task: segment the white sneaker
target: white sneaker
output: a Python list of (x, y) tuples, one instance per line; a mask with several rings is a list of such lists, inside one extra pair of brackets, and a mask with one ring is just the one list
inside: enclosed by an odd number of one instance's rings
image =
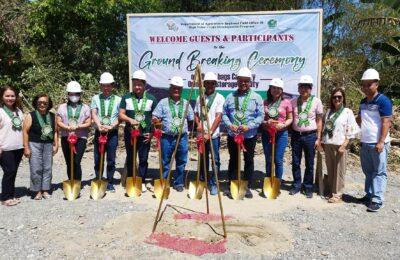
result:
[(148, 190), (147, 189), (145, 184), (142, 184), (142, 193), (144, 193)]

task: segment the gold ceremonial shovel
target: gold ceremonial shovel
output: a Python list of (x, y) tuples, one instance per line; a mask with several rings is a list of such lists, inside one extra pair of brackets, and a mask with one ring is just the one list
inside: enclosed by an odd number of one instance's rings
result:
[(162, 155), (161, 146), (158, 150), (160, 170), (160, 179), (156, 180), (154, 180), (154, 193), (157, 199), (161, 199), (163, 194), (164, 189), (164, 185), (166, 185), (165, 190), (164, 199), (168, 199), (168, 197), (170, 193), (170, 186), (167, 180), (163, 178), (163, 170), (162, 159)]
[(248, 181), (241, 180), (241, 149), (240, 144), (237, 144), (238, 156), (237, 178), (237, 180), (231, 180), (230, 189), (231, 194), (233, 199), (236, 200), (242, 200), (244, 197), (246, 193), (248, 185)]
[(280, 186), (281, 184), (280, 179), (275, 177), (275, 137), (276, 131), (272, 136), (272, 145), (271, 166), (271, 177), (268, 177), (264, 178), (263, 192), (265, 196), (269, 199), (276, 199), (280, 193)]
[(102, 179), (103, 172), (104, 166), (104, 152), (105, 154), (104, 147), (107, 142), (107, 134), (105, 135), (100, 134), (99, 138), (100, 158), (100, 162), (98, 174), (99, 176), (97, 180), (92, 180), (91, 185), (91, 190), (90, 195), (93, 200), (95, 200), (102, 199), (105, 195), (108, 182), (103, 180)]
[(70, 143), (70, 180), (63, 181), (63, 191), (66, 199), (70, 201), (76, 200), (79, 195), (81, 188), (81, 181), (75, 180), (74, 179), (74, 145), (77, 141), (77, 136), (74, 134), (70, 134), (68, 138), (68, 142)]
[(126, 180), (126, 192), (129, 197), (137, 197), (141, 196), (142, 190), (142, 178), (137, 176), (136, 177), (137, 172), (136, 165), (136, 158), (137, 152), (136, 154), (137, 144), (137, 137), (140, 133), (138, 129), (134, 125), (134, 129), (131, 132), (131, 138), (133, 135), (133, 165), (132, 169), (133, 173), (133, 177), (127, 177)]
[(197, 172), (196, 179), (195, 181), (190, 181), (189, 184), (189, 197), (192, 199), (196, 199), (200, 200), (204, 191), (205, 186), (206, 188), (206, 184), (204, 181), (200, 181), (200, 159), (201, 155), (199, 152), (198, 157), (198, 168)]
[(159, 161), (159, 167), (160, 177), (158, 180), (154, 180), (154, 193), (157, 199), (161, 199), (164, 191), (164, 185), (166, 185), (165, 190), (164, 199), (168, 199), (168, 197), (170, 193), (170, 186), (168, 182), (163, 176), (162, 152), (162, 149), (160, 143), (161, 138), (162, 134), (162, 129), (161, 131), (162, 123), (157, 120), (153, 120), (154, 127), (155, 127), (153, 135), (157, 140), (157, 145)]

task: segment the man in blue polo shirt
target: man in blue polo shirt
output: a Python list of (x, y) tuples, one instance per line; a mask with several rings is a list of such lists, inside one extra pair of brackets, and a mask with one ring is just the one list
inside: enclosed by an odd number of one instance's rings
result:
[(194, 119), (194, 113), (190, 103), (187, 108), (188, 109), (186, 117), (184, 117), (186, 106), (189, 101), (182, 98), (182, 92), (184, 84), (182, 78), (178, 76), (175, 76), (170, 79), (169, 97), (162, 99), (157, 105), (152, 114), (154, 119), (157, 121), (161, 121), (163, 134), (161, 140), (163, 171), (164, 178), (167, 179), (171, 160), (173, 160), (172, 156), (178, 137), (181, 126), (183, 123), (182, 135), (175, 156), (175, 165), (176, 169), (173, 176), (174, 178), (173, 187), (176, 191), (181, 192), (184, 190), (184, 170), (187, 162), (188, 152), (188, 122), (192, 122)]
[(386, 167), (390, 144), (389, 129), (391, 125), (392, 109), (392, 104), (389, 98), (378, 92), (379, 79), (379, 73), (373, 69), (369, 69), (364, 72), (361, 81), (362, 90), (366, 96), (361, 102), (357, 121), (361, 128), (361, 147), (360, 156), (362, 169), (366, 177), (365, 184), (365, 189), (366, 195), (359, 200), (365, 202), (370, 212), (377, 212), (383, 205), (385, 191), (387, 183), (387, 176)]

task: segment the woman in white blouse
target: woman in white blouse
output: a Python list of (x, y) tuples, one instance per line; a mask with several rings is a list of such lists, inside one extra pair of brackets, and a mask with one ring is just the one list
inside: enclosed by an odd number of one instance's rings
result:
[(23, 155), (23, 138), (22, 127), (24, 118), (21, 109), (20, 101), (18, 93), (20, 93), (14, 88), (8, 86), (0, 89), (0, 165), (3, 171), (1, 200), (1, 204), (5, 206), (13, 206), (20, 203), (20, 199), (15, 197), (15, 182), (18, 169), (20, 163)]
[(323, 148), (325, 152), (325, 159), (327, 168), (328, 176), (327, 191), (328, 189), (329, 196), (328, 203), (337, 203), (342, 201), (342, 191), (344, 187), (344, 179), (346, 170), (347, 154), (346, 148), (348, 145), (350, 140), (354, 138), (359, 131), (359, 128), (355, 120), (354, 114), (351, 109), (345, 107), (346, 103), (345, 93), (343, 89), (339, 88), (335, 88), (331, 93), (330, 100), (330, 107), (324, 117), (323, 137), (322, 138)]

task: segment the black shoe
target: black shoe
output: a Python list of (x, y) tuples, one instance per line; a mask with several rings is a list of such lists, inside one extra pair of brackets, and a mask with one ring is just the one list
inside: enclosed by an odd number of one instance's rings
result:
[(300, 189), (295, 187), (292, 187), (289, 192), (290, 195), (294, 195), (300, 192)]
[(233, 198), (229, 190), (226, 190), (223, 192), (223, 196), (227, 196), (229, 199), (233, 199)]
[(311, 191), (305, 191), (306, 198), (310, 198), (309, 199), (313, 198), (313, 192)]
[(371, 202), (368, 207), (367, 210), (369, 212), (378, 212), (382, 207), (383, 209), (383, 204), (381, 203)]
[(364, 197), (355, 199), (358, 201), (358, 202), (366, 204), (370, 202), (370, 198), (366, 195)]
[(178, 192), (183, 192), (184, 188), (183, 186), (175, 186), (174, 189)]
[(249, 198), (249, 199), (253, 198), (253, 195), (250, 189), (247, 189), (245, 196), (245, 198)]

